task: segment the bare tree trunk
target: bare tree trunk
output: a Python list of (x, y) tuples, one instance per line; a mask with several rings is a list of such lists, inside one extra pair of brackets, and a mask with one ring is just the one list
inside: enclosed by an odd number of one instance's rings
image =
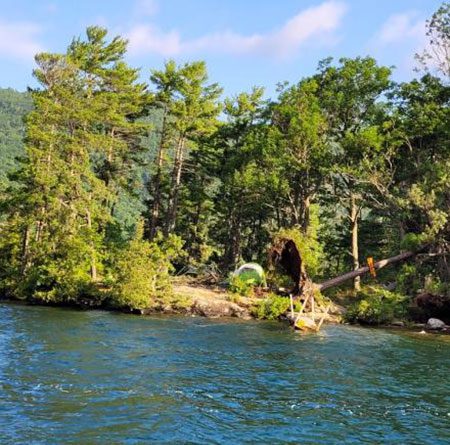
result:
[(21, 264), (21, 274), (24, 275), (28, 267), (29, 255), (30, 230), (28, 225), (25, 229), (23, 236), (22, 243)]
[(309, 227), (310, 223), (310, 209), (311, 201), (310, 196), (306, 196), (303, 201), (302, 216), (302, 230), (306, 233)]
[(169, 196), (168, 211), (165, 233), (166, 235), (170, 233), (175, 229), (177, 213), (178, 201), (179, 194), (181, 182), (181, 173), (182, 173), (185, 139), (183, 135), (181, 135), (177, 147), (172, 174), (171, 191)]
[(228, 269), (229, 267), (235, 268), (240, 257), (241, 253), (241, 226), (240, 217), (238, 209), (235, 206), (231, 211), (228, 219), (229, 223), (229, 234), (228, 238), (229, 242), (225, 247), (224, 262), (224, 268)]
[[(351, 194), (350, 222), (351, 220), (351, 247), (353, 263), (353, 268), (355, 271), (359, 269), (360, 266), (359, 261), (358, 235), (358, 226), (359, 210), (356, 202), (356, 198), (354, 194)], [(354, 279), (354, 290), (359, 291), (361, 287), (360, 281), (361, 281), (360, 277), (358, 274)]]
[[(319, 284), (314, 285), (317, 289), (321, 291), (329, 288), (337, 286), (349, 280), (367, 273), (370, 271), (369, 267), (363, 267), (356, 270), (349, 272), (337, 277), (328, 280)], [(404, 260), (415, 255), (417, 252), (408, 251), (398, 255), (379, 261), (374, 264), (374, 268), (377, 270), (382, 268), (390, 264), (393, 264)]]
[[(95, 248), (93, 242), (91, 242), (91, 268), (90, 266), (91, 279), (94, 281), (98, 280), (97, 279), (97, 269), (96, 265)], [(91, 213), (88, 209), (86, 212), (87, 220), (87, 225), (90, 232), (92, 231), (92, 226)]]

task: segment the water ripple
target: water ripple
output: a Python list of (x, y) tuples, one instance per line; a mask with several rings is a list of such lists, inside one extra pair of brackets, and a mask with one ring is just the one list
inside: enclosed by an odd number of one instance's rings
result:
[(93, 311), (83, 312), (24, 306), (0, 305), (0, 444), (210, 443), (403, 444), (450, 444), (450, 394), (448, 383), (450, 364), (450, 337), (425, 336), (344, 326), (328, 327), (319, 335), (299, 336), (277, 323), (246, 322), (170, 317), (139, 317)]

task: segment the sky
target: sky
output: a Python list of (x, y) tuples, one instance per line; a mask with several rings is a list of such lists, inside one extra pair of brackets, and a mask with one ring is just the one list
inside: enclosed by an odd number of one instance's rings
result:
[(78, 0), (0, 0), (0, 87), (10, 87), (23, 91), (29, 86), (37, 86), (32, 76), (36, 52), (63, 52), (74, 36), (83, 36), (88, 25), (99, 25), (107, 28), (112, 36), (119, 34), (129, 40), (128, 62), (135, 67), (140, 67), (142, 80), (148, 80), (151, 69), (160, 69), (169, 58), (181, 63), (196, 60), (206, 60), (211, 82), (218, 82), (229, 96), (250, 90), (254, 86), (265, 86), (268, 96), (274, 96), (277, 82), (295, 82), (314, 73), (319, 60), (331, 56), (335, 58), (372, 55), (382, 65), (395, 66), (394, 79), (400, 81), (414, 78), (414, 55), (426, 46), (425, 22), (440, 5), (440, 0)]

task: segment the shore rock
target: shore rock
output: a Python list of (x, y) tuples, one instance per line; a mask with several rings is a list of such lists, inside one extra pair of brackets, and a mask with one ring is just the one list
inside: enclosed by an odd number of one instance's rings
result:
[(199, 315), (208, 317), (212, 318), (221, 317), (227, 317), (250, 318), (250, 315), (246, 309), (240, 306), (235, 303), (229, 301), (216, 299), (211, 299), (207, 301), (203, 299), (196, 299), (191, 309), (192, 313)]
[(429, 319), (428, 320), (426, 326), (427, 329), (434, 330), (440, 330), (444, 329), (446, 325), (445, 324), (442, 320), (435, 318), (431, 318)]

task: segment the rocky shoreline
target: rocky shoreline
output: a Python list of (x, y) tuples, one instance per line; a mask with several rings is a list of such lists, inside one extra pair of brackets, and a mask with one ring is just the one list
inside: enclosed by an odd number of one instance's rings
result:
[[(261, 298), (240, 296), (236, 299), (224, 289), (217, 286), (212, 286), (189, 283), (187, 284), (174, 284), (174, 293), (177, 297), (185, 299), (188, 303), (179, 308), (169, 304), (155, 308), (136, 310), (122, 310), (106, 306), (46, 304), (35, 302), (28, 302), (10, 299), (2, 299), (1, 301), (13, 304), (36, 305), (59, 307), (65, 307), (82, 310), (91, 310), (95, 309), (128, 313), (139, 315), (153, 315), (157, 314), (195, 316), (210, 318), (237, 318), (243, 320), (253, 320), (258, 318), (253, 314), (252, 309)], [(397, 320), (392, 323), (383, 325), (368, 325), (360, 324), (361, 326), (410, 331), (417, 333), (429, 333), (450, 334), (450, 326), (436, 318), (430, 318), (427, 323), (412, 323), (408, 321)], [(332, 303), (330, 312), (326, 314), (319, 308), (314, 314), (307, 312), (303, 313), (301, 318), (305, 324), (309, 320), (324, 318), (324, 324), (342, 324), (345, 307)], [(292, 313), (280, 318), (280, 321), (292, 324)]]

